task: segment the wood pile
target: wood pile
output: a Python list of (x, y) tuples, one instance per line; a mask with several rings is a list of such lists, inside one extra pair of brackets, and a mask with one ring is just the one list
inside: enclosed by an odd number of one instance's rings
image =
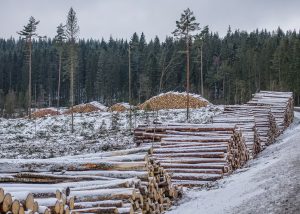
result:
[[(116, 111), (117, 112), (124, 112), (130, 110), (130, 106), (128, 103), (117, 103), (115, 104), (109, 108), (109, 111), (112, 112)], [(131, 107), (132, 109), (133, 107), (133, 106)]]
[(37, 109), (36, 111), (32, 112), (32, 118), (39, 118), (43, 117), (48, 116), (60, 115), (59, 111), (58, 113), (56, 109), (50, 108), (43, 108), (41, 109)]
[[(90, 102), (92, 103), (81, 104), (73, 106), (73, 113), (85, 113), (99, 111), (103, 111), (105, 110), (104, 105), (103, 107), (100, 103), (94, 102)], [(65, 114), (70, 114), (72, 113), (72, 109), (71, 108), (69, 109), (68, 110), (63, 113)]]
[(294, 108), (293, 93), (291, 92), (283, 92), (265, 91), (261, 91), (258, 93), (254, 94), (252, 99), (248, 102), (248, 105), (263, 106), (269, 106), (273, 115), (275, 118), (276, 123), (279, 130), (279, 133), (281, 133), (293, 122), (294, 116)]
[(259, 106), (239, 105), (234, 105), (230, 106), (225, 106), (224, 110), (224, 114), (231, 113), (237, 115), (235, 116), (242, 115), (240, 116), (250, 114), (254, 116), (255, 126), (255, 128), (259, 138), (261, 146), (261, 150), (265, 148), (267, 146), (273, 143), (278, 135), (278, 130), (275, 119), (273, 115), (269, 106)]
[(181, 196), (181, 189), (171, 183), (171, 178), (158, 161), (152, 158), (152, 147), (139, 148), (102, 153), (66, 157), (49, 159), (21, 160), (0, 160), (0, 212), (25, 213), (106, 213), (161, 213), (165, 211), (172, 205), (172, 201)]
[[(185, 93), (173, 92), (170, 92), (162, 94), (151, 98), (138, 106), (140, 110), (152, 110), (171, 109), (182, 109), (186, 108), (187, 104), (187, 94)], [(196, 108), (205, 107), (210, 104), (209, 103), (206, 99), (203, 98), (199, 95), (193, 94), (189, 94), (189, 104), (190, 108)]]
[(207, 125), (191, 124), (167, 124), (169, 125), (148, 127), (139, 126), (135, 131), (135, 139), (138, 144), (145, 143), (150, 143), (153, 147), (153, 156), (155, 160), (159, 161), (166, 171), (170, 173), (172, 179), (172, 183), (183, 186), (193, 187), (206, 185), (213, 181), (217, 180), (230, 173), (234, 170), (244, 165), (249, 158), (248, 152), (240, 130), (234, 125), (221, 125), (211, 124)]
[(225, 107), (223, 114), (221, 114), (213, 118), (213, 123), (221, 126), (223, 125), (230, 124), (234, 124), (238, 126), (241, 129), (243, 137), (245, 141), (250, 157), (250, 158), (254, 158), (261, 150), (261, 144), (257, 129), (256, 127), (255, 120), (254, 116), (248, 111), (227, 111)]

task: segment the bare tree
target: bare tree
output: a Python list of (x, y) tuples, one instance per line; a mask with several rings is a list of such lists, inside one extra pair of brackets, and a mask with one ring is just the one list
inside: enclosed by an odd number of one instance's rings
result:
[(76, 43), (79, 31), (79, 27), (77, 21), (76, 13), (73, 9), (72, 7), (71, 7), (68, 14), (66, 26), (66, 34), (68, 41), (69, 48), (69, 52), (70, 80), (70, 95), (71, 115), (71, 128), (72, 134), (74, 131), (74, 116), (73, 112), (74, 100), (74, 77), (76, 60), (77, 56), (76, 49)]

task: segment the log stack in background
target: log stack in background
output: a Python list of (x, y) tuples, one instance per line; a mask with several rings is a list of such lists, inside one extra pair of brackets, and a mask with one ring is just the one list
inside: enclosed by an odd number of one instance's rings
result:
[(230, 173), (234, 170), (244, 165), (249, 158), (248, 152), (240, 130), (234, 125), (224, 125), (210, 124), (206, 125), (192, 124), (167, 124), (169, 125), (146, 127), (140, 126), (135, 131), (135, 140), (140, 144), (150, 143), (153, 147), (153, 157), (160, 162), (164, 169), (171, 174), (172, 183), (179, 185), (191, 187), (196, 186), (202, 186), (221, 178), (225, 175)]
[(40, 109), (35, 110), (37, 111), (32, 112), (32, 118), (39, 118), (49, 116), (61, 115), (59, 114), (61, 113), (56, 110), (58, 109), (50, 108), (42, 108)]
[[(171, 178), (156, 160), (151, 156), (152, 152), (152, 148), (148, 147), (133, 149), (121, 150), (113, 152), (99, 153), (87, 155), (66, 157), (50, 159), (22, 160), (0, 160), (0, 201), (0, 210), (11, 211), (15, 209), (14, 213), (23, 213), (23, 209), (27, 213), (50, 213), (85, 213), (161, 213), (169, 208), (174, 200), (180, 196), (181, 190), (176, 186), (171, 183)], [(19, 205), (13, 205), (17, 199)]]
[[(110, 113), (111, 112), (115, 112), (113, 111), (118, 112), (123, 112), (128, 111), (130, 110), (130, 106), (129, 103), (117, 103), (113, 105), (109, 108)], [(131, 106), (132, 109), (136, 107), (132, 106)]]
[[(141, 110), (152, 110), (171, 109), (182, 109), (186, 108), (187, 98), (187, 94), (185, 93), (173, 92), (170, 92), (162, 94), (153, 97), (141, 104), (137, 107)], [(189, 94), (189, 104), (190, 108), (196, 108), (205, 107), (210, 104), (207, 100), (196, 94)]]

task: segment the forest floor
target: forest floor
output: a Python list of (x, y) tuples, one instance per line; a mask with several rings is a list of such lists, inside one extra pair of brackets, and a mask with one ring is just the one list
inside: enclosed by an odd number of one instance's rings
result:
[[(129, 113), (96, 112), (75, 114), (74, 121), (74, 128), (75, 132), (71, 133), (71, 115), (61, 115), (45, 117), (31, 120), (25, 118), (11, 119), (0, 118), (0, 148), (1, 146), (0, 158), (46, 158), (59, 157), (69, 155), (73, 155), (93, 153), (101, 151), (105, 151), (129, 148), (135, 146), (129, 124)], [(148, 124), (152, 123), (154, 119), (164, 122), (172, 123), (173, 122), (180, 123), (185, 122), (186, 112), (185, 108), (176, 110), (160, 110), (159, 112), (143, 111), (138, 111), (133, 114), (132, 119), (132, 127), (142, 124)], [(221, 113), (223, 108), (222, 106), (211, 106), (207, 107), (191, 110), (191, 123), (205, 123), (210, 121), (214, 115)]]
[(214, 214), (275, 214), (291, 214), (300, 213), (300, 113), (295, 111), (295, 121), (280, 137), (274, 144), (268, 147), (258, 155), (256, 159), (249, 161), (247, 165), (230, 176), (215, 183), (212, 188), (202, 189), (194, 189), (186, 190), (183, 199), (177, 207), (166, 213), (171, 214), (193, 214), (197, 213)]

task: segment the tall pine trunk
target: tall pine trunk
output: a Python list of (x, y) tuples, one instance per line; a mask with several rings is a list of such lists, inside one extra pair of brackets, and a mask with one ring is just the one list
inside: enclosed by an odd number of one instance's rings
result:
[(57, 97), (57, 114), (59, 113), (60, 99), (60, 93), (61, 77), (61, 62), (62, 54), (60, 50), (59, 56), (59, 60), (58, 75), (58, 82)]
[(32, 82), (31, 84), (32, 68), (32, 63), (31, 65), (32, 59), (32, 45), (31, 36), (29, 39), (29, 45), (28, 43), (29, 47), (29, 77), (28, 92), (28, 116), (30, 120), (31, 118), (31, 99), (32, 101), (31, 94), (31, 86)]

